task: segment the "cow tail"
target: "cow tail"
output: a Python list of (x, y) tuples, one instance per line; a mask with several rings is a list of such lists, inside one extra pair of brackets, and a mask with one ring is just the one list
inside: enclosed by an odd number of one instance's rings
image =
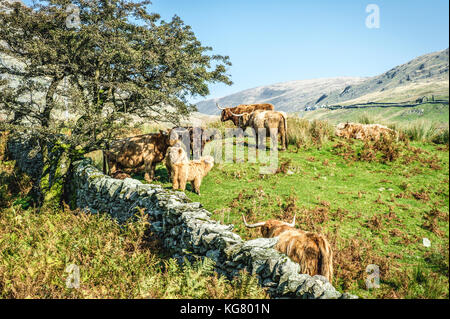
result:
[(318, 242), (321, 260), (321, 265), (320, 274), (328, 279), (329, 282), (332, 283), (333, 275), (333, 255), (332, 250), (330, 245), (324, 236), (320, 235), (318, 237)]

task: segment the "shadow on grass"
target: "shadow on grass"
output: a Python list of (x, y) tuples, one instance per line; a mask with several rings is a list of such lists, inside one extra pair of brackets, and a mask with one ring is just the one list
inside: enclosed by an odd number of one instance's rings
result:
[[(158, 184), (162, 184), (163, 188), (167, 190), (172, 190), (172, 184), (170, 179), (168, 173), (167, 169), (164, 167), (160, 167), (155, 169), (155, 177), (154, 182)], [(145, 184), (149, 184), (144, 178), (144, 174), (142, 173), (137, 173), (139, 174), (135, 174), (131, 175), (132, 178), (140, 181)], [(192, 185), (188, 182), (186, 186), (186, 192), (194, 193), (195, 195)], [(166, 185), (169, 184), (171, 185)]]

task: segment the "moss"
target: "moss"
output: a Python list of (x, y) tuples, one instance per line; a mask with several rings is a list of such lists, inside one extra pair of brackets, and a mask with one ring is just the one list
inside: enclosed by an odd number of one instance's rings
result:
[(44, 164), (43, 173), (41, 177), (40, 186), (43, 196), (43, 207), (57, 207), (61, 202), (63, 194), (65, 179), (70, 166), (70, 158), (68, 152), (58, 143), (49, 151), (47, 146), (45, 146), (43, 151), (44, 159)]
[(104, 177), (104, 175), (102, 174), (92, 174), (94, 175), (90, 175), (88, 178), (88, 180), (93, 180), (95, 179)]

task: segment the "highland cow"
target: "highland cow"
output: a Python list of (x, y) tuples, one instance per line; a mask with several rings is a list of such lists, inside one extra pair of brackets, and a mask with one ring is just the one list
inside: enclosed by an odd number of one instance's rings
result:
[(239, 117), (235, 115), (238, 115), (246, 113), (251, 113), (257, 110), (262, 110), (273, 111), (275, 107), (271, 104), (266, 103), (264, 104), (242, 104), (235, 107), (227, 108), (223, 108), (216, 104), (217, 108), (221, 109), (222, 110), (221, 115), (221, 121), (224, 122), (230, 120), (234, 123), (235, 126), (238, 126), (239, 121)]
[(174, 190), (178, 189), (185, 190), (187, 182), (191, 182), (194, 191), (200, 196), (200, 188), (203, 178), (207, 175), (214, 165), (214, 158), (211, 156), (204, 156), (199, 160), (195, 160), (187, 162), (176, 163), (171, 165), (172, 186)]
[(343, 137), (347, 139), (355, 139), (377, 141), (382, 135), (390, 135), (395, 134), (395, 131), (385, 126), (378, 124), (371, 124), (349, 123), (341, 123), (336, 126), (336, 136)]
[(278, 141), (277, 136), (272, 136), (275, 132), (279, 134), (280, 138), (281, 146), (281, 150), (286, 150), (288, 146), (287, 137), (287, 121), (285, 112), (275, 111), (265, 111), (257, 110), (251, 113), (233, 114), (239, 119), (238, 126), (244, 130), (248, 127), (252, 127), (255, 133), (256, 144), (259, 145), (261, 140), (262, 136), (258, 136), (261, 129), (264, 129), (266, 133), (266, 137), (271, 137), (272, 141), (273, 147), (275, 147)]
[(144, 180), (151, 182), (155, 175), (155, 165), (163, 160), (167, 150), (173, 141), (170, 141), (168, 132), (160, 131), (159, 133), (140, 135), (141, 136), (130, 137), (122, 140), (114, 141), (109, 149), (103, 152), (104, 157), (103, 166), (103, 170), (106, 175), (107, 171), (106, 163), (109, 167), (109, 174), (114, 175), (118, 171), (128, 174), (143, 172), (145, 173)]
[(323, 235), (310, 232), (306, 232), (295, 228), (295, 215), (292, 224), (275, 220), (271, 220), (250, 225), (246, 221), (244, 215), (242, 215), (245, 226), (249, 228), (261, 227), (261, 232), (264, 238), (268, 238), (279, 237), (277, 244), (274, 248), (288, 256), (295, 262), (299, 264), (301, 273), (308, 274), (312, 276), (317, 275), (321, 275), (327, 278), (331, 284), (333, 277), (333, 260), (331, 247), (327, 240)]

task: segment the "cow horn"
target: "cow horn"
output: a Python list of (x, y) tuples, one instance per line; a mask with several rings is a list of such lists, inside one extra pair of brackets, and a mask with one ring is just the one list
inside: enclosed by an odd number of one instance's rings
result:
[(292, 222), (293, 223), (288, 223), (284, 222), (284, 224), (291, 227), (295, 227), (296, 216), (295, 214)]
[(218, 103), (216, 103), (217, 108), (221, 110), (227, 109), (225, 108), (220, 107)]
[(247, 114), (252, 114), (250, 113), (246, 113), (238, 114), (234, 114), (234, 113), (230, 111), (230, 112), (233, 116), (240, 117), (241, 117)]
[(244, 223), (245, 226), (249, 228), (254, 228), (264, 226), (265, 222), (255, 223), (257, 224), (250, 224), (252, 225), (247, 224), (246, 220), (244, 215), (242, 214), (243, 219)]

